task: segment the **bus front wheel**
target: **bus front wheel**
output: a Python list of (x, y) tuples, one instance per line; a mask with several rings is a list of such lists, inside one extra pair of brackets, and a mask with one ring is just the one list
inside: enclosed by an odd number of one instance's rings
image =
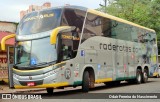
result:
[(53, 90), (55, 89), (51, 88), (46, 88), (48, 94), (53, 94)]
[(87, 71), (85, 71), (83, 75), (82, 90), (84, 92), (88, 92), (89, 90), (90, 83), (89, 72)]

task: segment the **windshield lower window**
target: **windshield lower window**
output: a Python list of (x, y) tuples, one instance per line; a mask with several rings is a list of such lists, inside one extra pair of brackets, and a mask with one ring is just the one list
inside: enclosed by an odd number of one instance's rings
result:
[(57, 52), (55, 48), (56, 45), (51, 45), (49, 41), (50, 41), (48, 36), (47, 38), (43, 38), (41, 39), (28, 41), (22, 42), (20, 42), (17, 48), (16, 59), (17, 66), (25, 66), (25, 67), (29, 66), (33, 66), (37, 65), (46, 64), (51, 62), (55, 62), (57, 59)]

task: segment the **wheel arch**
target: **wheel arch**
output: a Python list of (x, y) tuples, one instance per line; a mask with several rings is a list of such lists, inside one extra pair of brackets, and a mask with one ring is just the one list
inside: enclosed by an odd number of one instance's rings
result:
[(88, 71), (90, 73), (88, 74), (94, 76), (94, 81), (96, 77), (94, 67), (91, 65), (87, 65), (85, 66), (84, 66), (82, 71), (81, 74), (81, 78), (83, 81), (83, 75), (85, 71)]
[(149, 77), (149, 67), (148, 66), (144, 66), (143, 71), (144, 73), (144, 70), (147, 70), (147, 74)]
[(142, 67), (141, 66), (137, 66), (136, 72), (138, 69), (142, 71)]

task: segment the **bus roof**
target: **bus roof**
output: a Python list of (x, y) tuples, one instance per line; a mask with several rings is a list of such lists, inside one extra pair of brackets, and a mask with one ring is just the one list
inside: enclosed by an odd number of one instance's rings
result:
[(78, 9), (89, 12), (90, 13), (101, 16), (107, 18), (118, 21), (124, 23), (132, 25), (140, 28), (145, 29), (150, 31), (155, 32), (155, 30), (142, 26), (134, 23), (120, 18), (110, 15), (106, 13), (101, 12), (93, 9), (89, 9), (84, 7), (78, 6), (71, 5), (67, 6), (62, 6), (65, 8)]
[(41, 11), (50, 10), (48, 9), (53, 9), (62, 8), (63, 9), (64, 8), (77, 9), (91, 13), (97, 15), (107, 18), (118, 21), (124, 23), (132, 25), (140, 28), (144, 29), (154, 32), (156, 32), (152, 29), (150, 29), (148, 28), (134, 23), (120, 18), (110, 15), (106, 13), (101, 12), (96, 10), (87, 8), (86, 7), (71, 5), (65, 5), (67, 6), (62, 6), (54, 7), (46, 9), (40, 10)]
[(42, 9), (37, 11), (33, 11), (29, 13), (28, 13), (25, 15), (30, 14), (34, 12), (38, 12), (50, 10), (55, 9), (59, 9), (57, 8), (62, 9), (67, 8), (72, 9), (76, 9), (80, 10), (85, 11), (87, 12), (88, 8), (80, 6), (71, 5), (68, 5), (64, 6), (57, 6), (49, 8)]
[(132, 25), (140, 28), (144, 29), (154, 32), (156, 32), (152, 29), (150, 29), (140, 25), (134, 23), (120, 18), (110, 15), (106, 13), (100, 12), (92, 9), (88, 9), (87, 12), (97, 15), (107, 18), (118, 21), (124, 23)]

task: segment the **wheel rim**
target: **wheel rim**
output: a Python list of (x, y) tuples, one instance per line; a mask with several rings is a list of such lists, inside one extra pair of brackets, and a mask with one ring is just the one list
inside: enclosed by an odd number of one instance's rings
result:
[(146, 72), (144, 72), (144, 78), (147, 79), (148, 77)]
[(91, 87), (91, 81), (90, 77), (88, 77), (89, 83), (89, 87)]
[(141, 80), (141, 77), (139, 73), (138, 74), (138, 82), (142, 81)]

